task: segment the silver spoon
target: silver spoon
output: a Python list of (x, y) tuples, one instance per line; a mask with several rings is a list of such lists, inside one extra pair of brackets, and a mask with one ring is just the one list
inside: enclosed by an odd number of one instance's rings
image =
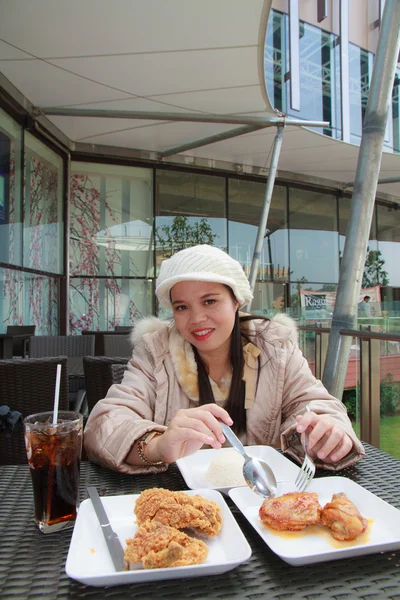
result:
[(237, 452), (242, 455), (244, 459), (243, 472), (244, 479), (250, 488), (256, 493), (265, 498), (277, 496), (277, 482), (274, 474), (270, 467), (263, 461), (249, 456), (246, 452), (242, 444), (229, 426), (222, 422), (220, 422), (225, 436), (228, 441)]

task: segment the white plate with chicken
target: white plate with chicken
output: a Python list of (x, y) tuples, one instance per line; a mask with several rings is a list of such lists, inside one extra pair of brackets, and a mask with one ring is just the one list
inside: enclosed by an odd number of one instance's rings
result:
[(295, 566), (310, 564), (399, 549), (400, 545), (400, 511), (377, 496), (351, 480), (340, 476), (313, 479), (306, 492), (298, 493), (292, 484), (281, 485), (278, 497), (264, 501), (248, 488), (236, 488), (229, 491), (230, 497), (273, 552), (286, 562)]
[(83, 501), (80, 506), (72, 537), (66, 564), (66, 575), (87, 585), (100, 586), (134, 583), (219, 574), (231, 570), (251, 557), (251, 549), (221, 494), (213, 490), (201, 490), (174, 492), (160, 488), (151, 488), (139, 494), (102, 497), (102, 502), (112, 527), (119, 538), (125, 552), (126, 570), (116, 572), (92, 503), (89, 499)]

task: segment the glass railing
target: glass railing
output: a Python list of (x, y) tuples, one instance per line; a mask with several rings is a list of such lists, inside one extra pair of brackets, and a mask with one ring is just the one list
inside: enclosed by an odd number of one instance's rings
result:
[[(342, 336), (350, 336), (352, 339), (342, 400), (346, 406), (355, 431), (361, 439), (395, 456), (400, 458), (400, 334), (372, 330), (377, 325), (369, 325), (369, 330), (340, 330)], [(299, 344), (314, 374), (318, 379), (322, 378), (330, 330), (326, 327), (306, 326), (299, 325)]]

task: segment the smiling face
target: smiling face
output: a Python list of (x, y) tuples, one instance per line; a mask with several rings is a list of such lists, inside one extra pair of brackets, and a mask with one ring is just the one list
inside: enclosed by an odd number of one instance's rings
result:
[(238, 303), (228, 289), (222, 284), (209, 282), (185, 281), (174, 285), (171, 291), (171, 298), (175, 323), (181, 335), (195, 347), (202, 358), (209, 359), (217, 352), (220, 358), (222, 353), (229, 357), (230, 339), (235, 319), (235, 314), (238, 307)]

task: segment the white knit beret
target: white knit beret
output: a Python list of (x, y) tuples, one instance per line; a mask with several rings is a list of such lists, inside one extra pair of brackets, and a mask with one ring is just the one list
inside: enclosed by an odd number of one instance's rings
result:
[(254, 298), (247, 278), (239, 262), (232, 258), (225, 252), (209, 245), (197, 245), (180, 251), (161, 263), (160, 272), (156, 284), (156, 294), (160, 303), (165, 309), (173, 310), (170, 298), (170, 290), (176, 284), (183, 281), (197, 281), (221, 283), (231, 288), (241, 308)]

